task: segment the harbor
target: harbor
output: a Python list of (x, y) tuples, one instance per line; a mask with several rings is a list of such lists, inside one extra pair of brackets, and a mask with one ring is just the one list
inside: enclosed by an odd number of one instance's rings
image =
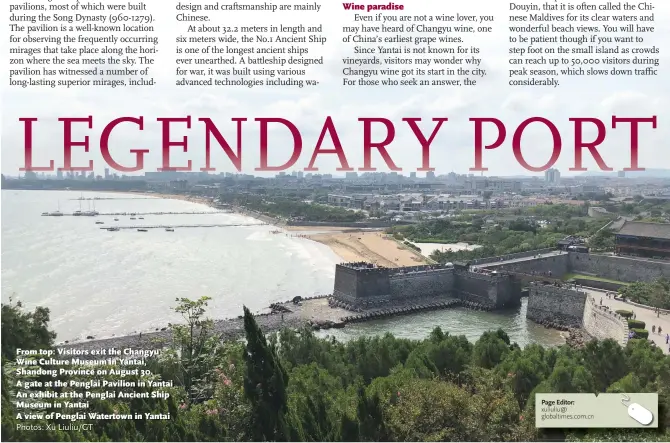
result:
[(77, 211), (70, 213), (65, 213), (58, 211), (42, 213), (42, 216), (87, 216), (91, 217), (100, 216), (146, 216), (150, 215), (154, 216), (161, 215), (210, 215), (220, 213), (233, 213), (233, 210), (218, 210), (214, 211), (190, 211), (164, 212), (108, 212), (86, 211)]
[(97, 201), (120, 200), (148, 200), (153, 199), (160, 198), (159, 194), (157, 197), (100, 197), (86, 198), (82, 197), (78, 198), (70, 199), (72, 201)]
[(211, 228), (234, 227), (263, 226), (269, 225), (265, 223), (238, 223), (236, 224), (202, 224), (180, 225), (138, 225), (120, 226), (100, 227), (101, 230), (115, 231), (124, 230), (138, 230), (141, 232), (151, 229), (160, 229), (173, 230), (176, 228)]

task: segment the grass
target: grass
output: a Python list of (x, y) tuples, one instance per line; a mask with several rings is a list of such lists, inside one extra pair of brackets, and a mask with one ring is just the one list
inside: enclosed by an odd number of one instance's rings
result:
[(629, 285), (629, 283), (595, 276), (577, 274), (573, 273), (570, 273), (565, 275), (563, 279), (567, 281), (573, 279), (586, 279), (590, 280), (597, 281), (612, 283), (624, 285)]

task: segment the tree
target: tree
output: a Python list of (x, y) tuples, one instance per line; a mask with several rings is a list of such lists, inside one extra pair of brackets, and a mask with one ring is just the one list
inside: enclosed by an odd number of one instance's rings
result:
[(288, 384), (289, 379), (280, 362), (275, 349), (269, 346), (265, 337), (248, 308), (244, 306), (244, 326), (247, 343), (244, 358), (246, 365), (246, 373), (244, 381), (244, 389), (247, 397), (251, 403), (253, 418), (256, 425), (252, 430), (252, 437), (254, 441), (286, 441), (288, 429), (285, 420), (287, 405), (286, 385)]
[(191, 403), (198, 403), (212, 396), (216, 379), (215, 369), (223, 348), (221, 342), (214, 333), (214, 324), (212, 320), (204, 317), (210, 297), (202, 297), (196, 301), (185, 298), (177, 298), (177, 305), (174, 309), (177, 313), (181, 314), (186, 324), (170, 324), (172, 335), (172, 346), (162, 354), (161, 371), (166, 376), (176, 378), (186, 391)]
[(56, 336), (55, 332), (48, 329), (48, 324), (50, 320), (50, 312), (48, 308), (38, 307), (32, 312), (22, 312), (23, 304), (19, 301), (14, 304), (11, 298), (9, 304), (2, 304), (2, 325), (1, 329), (2, 337), (2, 360), (13, 360), (16, 356), (16, 351), (18, 348), (32, 350), (47, 349), (53, 347)]

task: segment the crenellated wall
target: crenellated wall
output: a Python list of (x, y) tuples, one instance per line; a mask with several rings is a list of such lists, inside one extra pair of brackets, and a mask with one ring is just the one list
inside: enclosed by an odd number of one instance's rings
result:
[(550, 271), (552, 277), (561, 278), (569, 273), (589, 275), (623, 282), (652, 281), (662, 278), (670, 279), (670, 261), (661, 261), (643, 260), (630, 257), (625, 257), (573, 252), (554, 255), (536, 257), (532, 255), (524, 257), (517, 257), (520, 261), (509, 263), (486, 262), (485, 268), (538, 275), (549, 275)]
[(419, 298), (449, 296), (473, 302), (492, 309), (513, 307), (520, 305), (521, 295), (521, 283), (514, 278), (505, 274), (489, 275), (437, 265), (426, 265), (397, 268), (382, 268), (363, 263), (337, 265), (333, 297), (341, 302), (363, 309), (380, 306), (400, 300), (404, 302)]
[(582, 325), (587, 294), (584, 292), (571, 289), (565, 286), (556, 286), (551, 284), (531, 283), (529, 290), (529, 296), (526, 317), (538, 323), (551, 323), (569, 327), (581, 327)]
[(638, 259), (630, 257), (610, 256), (582, 253), (574, 253), (572, 252), (568, 254), (569, 258), (569, 267), (571, 272), (580, 274), (591, 275), (624, 282), (629, 282), (644, 281), (649, 282), (663, 278), (670, 279), (670, 261), (658, 261)]
[(532, 256), (526, 256), (528, 260), (523, 260), (511, 263), (496, 264), (495, 262), (488, 264), (484, 267), (491, 269), (502, 270), (531, 274), (548, 275), (551, 271), (551, 276), (559, 278), (570, 272), (570, 261), (568, 253), (547, 256), (543, 256), (536, 258)]
[(407, 299), (429, 296), (445, 296), (451, 294), (454, 282), (454, 276), (453, 269), (438, 269), (434, 270), (420, 270), (394, 274), (390, 278), (390, 294), (392, 299), (402, 298)]
[(588, 297), (584, 310), (583, 321), (583, 328), (592, 336), (601, 340), (608, 339), (613, 339), (622, 345), (627, 345), (629, 329), (627, 320), (613, 311), (604, 306), (597, 304), (593, 297)]
[(537, 255), (550, 253), (556, 250), (555, 248), (545, 248), (537, 250), (528, 251), (500, 256), (475, 259), (471, 261), (471, 265), (476, 265), (493, 264), (496, 262), (521, 258), (532, 257)]

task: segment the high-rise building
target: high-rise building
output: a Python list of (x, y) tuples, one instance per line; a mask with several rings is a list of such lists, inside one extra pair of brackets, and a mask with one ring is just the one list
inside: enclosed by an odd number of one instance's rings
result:
[(550, 184), (558, 184), (560, 181), (560, 171), (556, 169), (552, 168), (545, 171), (545, 181)]

